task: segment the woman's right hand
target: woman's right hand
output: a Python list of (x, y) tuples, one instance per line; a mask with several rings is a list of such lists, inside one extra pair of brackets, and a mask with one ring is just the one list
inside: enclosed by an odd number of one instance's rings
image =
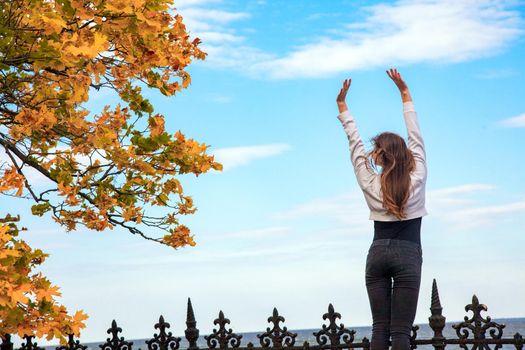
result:
[(394, 82), (398, 88), (401, 93), (408, 91), (408, 87), (404, 80), (402, 78), (399, 72), (394, 68), (393, 70), (391, 67), (390, 71), (386, 71), (388, 75)]
[(351, 79), (345, 79), (345, 80), (336, 100), (339, 110), (340, 114), (341, 113), (345, 111), (349, 109), (348, 108), (346, 102), (346, 96), (349, 88), (351, 84)]

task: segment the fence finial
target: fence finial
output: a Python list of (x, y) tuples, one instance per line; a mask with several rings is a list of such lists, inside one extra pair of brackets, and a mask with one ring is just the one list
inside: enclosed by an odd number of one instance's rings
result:
[(439, 292), (438, 294), (437, 284), (435, 279), (433, 279), (432, 290), (431, 307), (430, 309), (432, 313), (432, 315), (441, 314), (442, 308), (441, 304), (440, 303)]
[(186, 322), (187, 328), (185, 331), (185, 336), (189, 344), (188, 350), (195, 350), (199, 349), (197, 345), (197, 340), (199, 336), (199, 331), (196, 327), (196, 322), (193, 309), (190, 298), (188, 298), (187, 311), (187, 317)]
[(433, 279), (432, 291), (431, 304), (430, 311), (431, 309), (431, 315), (429, 318), (429, 324), (433, 331), (434, 331), (434, 335), (432, 339), (432, 344), (436, 350), (443, 350), (445, 347), (445, 338), (442, 332), (445, 326), (445, 322), (446, 318), (442, 314), (442, 307), (440, 302), (436, 279)]

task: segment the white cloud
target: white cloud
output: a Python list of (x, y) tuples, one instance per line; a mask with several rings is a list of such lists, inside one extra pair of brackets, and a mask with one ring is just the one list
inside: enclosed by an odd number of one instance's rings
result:
[(235, 43), (240, 42), (244, 40), (244, 37), (239, 36), (228, 33), (216, 32), (211, 31), (207, 32), (202, 32), (199, 34), (201, 38), (205, 38), (207, 44), (208, 43), (227, 43), (225, 42)]
[(465, 205), (472, 202), (472, 200), (468, 198), (468, 195), (481, 192), (495, 189), (495, 185), (474, 183), (472, 184), (468, 184), (443, 188), (432, 190), (428, 192), (427, 197), (430, 210), (440, 212), (441, 210), (446, 211), (452, 205)]
[(525, 198), (524, 200), (507, 203), (469, 208), (464, 209), (448, 213), (447, 218), (449, 220), (464, 223), (469, 227), (475, 226), (478, 227), (484, 226), (488, 224), (492, 224), (496, 222), (496, 220), (501, 219), (506, 216), (515, 217), (517, 212), (525, 214)]
[(515, 128), (525, 127), (525, 113), (524, 113), (517, 116), (508, 118), (501, 121), (499, 123), (500, 126)]
[(259, 62), (275, 58), (276, 56), (254, 47), (247, 45), (237, 45), (224, 43), (220, 45), (213, 45), (207, 44), (203, 45), (203, 50), (209, 54), (204, 62), (194, 62), (197, 64), (202, 64), (209, 67), (217, 67), (244, 70), (248, 71), (251, 67)]
[[(515, 213), (525, 213), (525, 199), (510, 201), (502, 196), (496, 191), (497, 187), (491, 184), (474, 183), (442, 188), (427, 191), (427, 207), (429, 214), (428, 218), (446, 224), (450, 230), (467, 229), (473, 229), (497, 224), (503, 220), (513, 220), (520, 217)], [(356, 190), (330, 197), (314, 199), (298, 205), (288, 210), (272, 214), (274, 219), (286, 220), (312, 218), (328, 220), (336, 224), (342, 224), (347, 232), (357, 233), (369, 232), (370, 221), (368, 219), (369, 211), (361, 192)], [(495, 200), (499, 204), (492, 204)]]
[[(191, 19), (194, 27), (197, 23), (201, 26), (209, 27), (205, 22), (212, 22), (216, 24), (226, 24), (238, 20), (249, 18), (251, 16), (247, 13), (243, 12), (232, 12), (228, 11), (211, 9), (203, 8), (187, 8), (182, 10), (182, 15), (185, 20)], [(198, 30), (197, 28), (193, 28), (194, 30)]]
[(255, 63), (275, 58), (276, 56), (265, 52), (253, 46), (246, 44), (246, 38), (238, 33), (231, 25), (233, 22), (245, 20), (251, 17), (250, 13), (213, 8), (213, 5), (222, 3), (222, 1), (198, 0), (187, 0), (180, 3), (176, 3), (177, 12), (182, 16), (187, 29), (193, 37), (198, 37), (202, 40), (201, 49), (208, 54), (204, 62), (194, 62), (198, 65), (201, 64), (207, 67), (215, 67), (239, 69), (241, 67), (247, 67)]
[[(235, 30), (226, 26), (232, 22), (249, 18), (251, 14), (244, 12), (237, 12), (210, 8), (209, 4), (220, 3), (220, 1), (198, 0), (187, 0), (180, 4), (176, 4), (176, 13), (181, 15), (188, 31), (195, 37), (199, 37), (203, 41), (202, 48), (207, 52), (206, 48), (210, 45), (214, 44), (219, 45), (223, 45), (226, 43), (238, 43), (244, 41), (244, 37), (235, 34)], [(202, 5), (209, 5), (205, 7), (199, 7)]]
[(220, 148), (212, 152), (215, 156), (216, 161), (222, 163), (225, 171), (237, 167), (248, 164), (249, 163), (256, 159), (264, 158), (279, 155), (291, 147), (287, 144), (268, 144), (266, 145), (260, 145), (236, 147)]
[[(393, 3), (383, 3), (361, 7), (363, 20), (333, 28), (330, 35), (312, 37), (310, 43), (293, 47), (289, 53), (280, 57), (274, 53), (261, 50), (250, 44), (230, 26), (232, 22), (249, 18), (251, 14), (198, 7), (211, 2), (194, 0), (186, 2), (197, 7), (182, 8), (181, 12), (190, 30), (203, 39), (203, 49), (209, 54), (204, 66), (238, 69), (252, 76), (278, 79), (323, 77), (343, 72), (387, 66), (425, 62), (441, 64), (446, 63), (456, 63), (498, 54), (515, 39), (524, 33), (522, 20), (519, 11), (510, 9), (517, 1), (473, 0), (400, 0)], [(506, 70), (481, 73), (480, 78), (494, 78), (516, 73)]]
[(272, 214), (273, 219), (287, 220), (305, 218), (323, 218), (335, 221), (339, 223), (351, 226), (355, 228), (363, 228), (367, 229), (369, 225), (368, 217), (369, 211), (364, 199), (363, 194), (359, 191), (355, 191), (348, 193), (342, 193), (335, 196), (315, 199), (297, 205), (288, 210)]
[(449, 187), (437, 189), (430, 191), (430, 196), (440, 197), (444, 197), (457, 194), (462, 194), (490, 190), (495, 189), (495, 186), (490, 184), (476, 183), (471, 184), (467, 184)]
[[(432, 216), (440, 221), (447, 223), (452, 228), (463, 230), (469, 230), (496, 225), (504, 221), (518, 219), (525, 216), (516, 215), (516, 213), (525, 213), (525, 199), (519, 200), (509, 200), (503, 197), (496, 191), (498, 187), (488, 184), (468, 184), (464, 185), (446, 188), (429, 191), (427, 195), (429, 212)], [(479, 195), (482, 191), (483, 198)], [(500, 202), (496, 204), (492, 203)]]
[(524, 32), (520, 27), (521, 21), (518, 11), (511, 11), (506, 8), (511, 2), (487, 0), (419, 0), (413, 1), (401, 0), (391, 4), (378, 4), (362, 8), (367, 14), (362, 22), (352, 23), (337, 31), (339, 38), (329, 37), (299, 47), (286, 56), (253, 65), (250, 70), (254, 73), (261, 71), (269, 72), (273, 78), (321, 77), (345, 71), (377, 67), (422, 62), (441, 63), (454, 63), (494, 55)]

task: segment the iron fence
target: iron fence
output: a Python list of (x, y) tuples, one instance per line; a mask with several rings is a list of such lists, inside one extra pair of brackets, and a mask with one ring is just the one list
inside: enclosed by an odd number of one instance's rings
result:
[[(370, 340), (366, 337), (356, 340), (356, 331), (347, 328), (337, 321), (341, 316), (330, 303), (327, 312), (321, 317), (329, 324), (323, 324), (319, 331), (313, 332), (315, 343), (305, 341), (301, 344), (296, 344), (297, 333), (293, 333), (284, 325), (285, 318), (279, 314), (276, 308), (268, 319), (269, 326), (264, 333), (257, 334), (258, 344), (251, 342), (242, 345), (242, 335), (234, 333), (232, 329), (227, 327), (230, 321), (221, 310), (214, 324), (219, 328), (214, 328), (212, 333), (203, 337), (207, 346), (198, 346), (199, 335), (191, 301), (188, 297), (185, 336), (188, 350), (234, 349), (241, 350), (257, 350), (262, 349), (281, 350), (309, 350), (370, 349)], [(429, 324), (433, 332), (433, 337), (418, 339), (419, 325), (412, 326), (411, 348), (415, 350), (419, 346), (431, 346), (436, 350), (443, 350), (448, 345), (454, 345), (465, 350), (500, 350), (505, 344), (518, 350), (522, 350), (524, 342), (523, 336), (517, 332), (511, 337), (502, 337), (505, 325), (492, 321), (490, 316), (483, 317), (480, 312), (487, 311), (487, 306), (479, 303), (478, 298), (474, 294), (471, 303), (465, 306), (465, 310), (473, 312), (471, 317), (465, 316), (464, 321), (450, 325), (455, 331), (455, 337), (445, 337), (443, 333), (446, 319), (443, 315), (435, 278), (433, 279)], [(150, 339), (145, 341), (146, 350), (180, 350), (182, 338), (174, 336), (169, 330), (170, 325), (161, 315), (154, 327), (158, 332)], [(122, 330), (113, 319), (111, 326), (106, 332), (110, 334), (105, 343), (99, 345), (101, 350), (132, 350), (134, 342), (125, 340), (121, 335)], [(82, 344), (73, 335), (69, 335), (67, 344), (56, 347), (55, 350), (87, 350), (87, 346)], [(34, 336), (25, 336), (19, 350), (45, 350), (34, 341)], [(3, 335), (0, 350), (14, 350), (11, 335)]]

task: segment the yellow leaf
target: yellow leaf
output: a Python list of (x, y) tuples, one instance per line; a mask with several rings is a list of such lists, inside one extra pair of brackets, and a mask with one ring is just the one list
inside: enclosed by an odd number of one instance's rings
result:
[(130, 4), (126, 1), (120, 2), (114, 1), (113, 3), (108, 1), (105, 5), (105, 9), (112, 12), (117, 13), (124, 13), (129, 14), (133, 13), (133, 9)]
[(62, 294), (58, 292), (59, 288), (55, 286), (52, 286), (46, 289), (37, 290), (35, 293), (38, 300), (43, 300), (44, 298), (48, 301), (51, 301), (53, 298), (53, 296), (59, 296)]
[(29, 292), (31, 289), (31, 285), (29, 284), (24, 284), (11, 291), (10, 296), (13, 304), (15, 304), (19, 302), (24, 304), (28, 302), (29, 300), (25, 293)]
[(100, 53), (106, 50), (108, 44), (107, 37), (103, 34), (99, 32), (94, 33), (93, 43), (85, 40), (81, 40), (76, 33), (72, 36), (71, 41), (65, 43), (63, 49), (71, 54), (75, 56), (83, 56), (89, 58), (94, 58)]

